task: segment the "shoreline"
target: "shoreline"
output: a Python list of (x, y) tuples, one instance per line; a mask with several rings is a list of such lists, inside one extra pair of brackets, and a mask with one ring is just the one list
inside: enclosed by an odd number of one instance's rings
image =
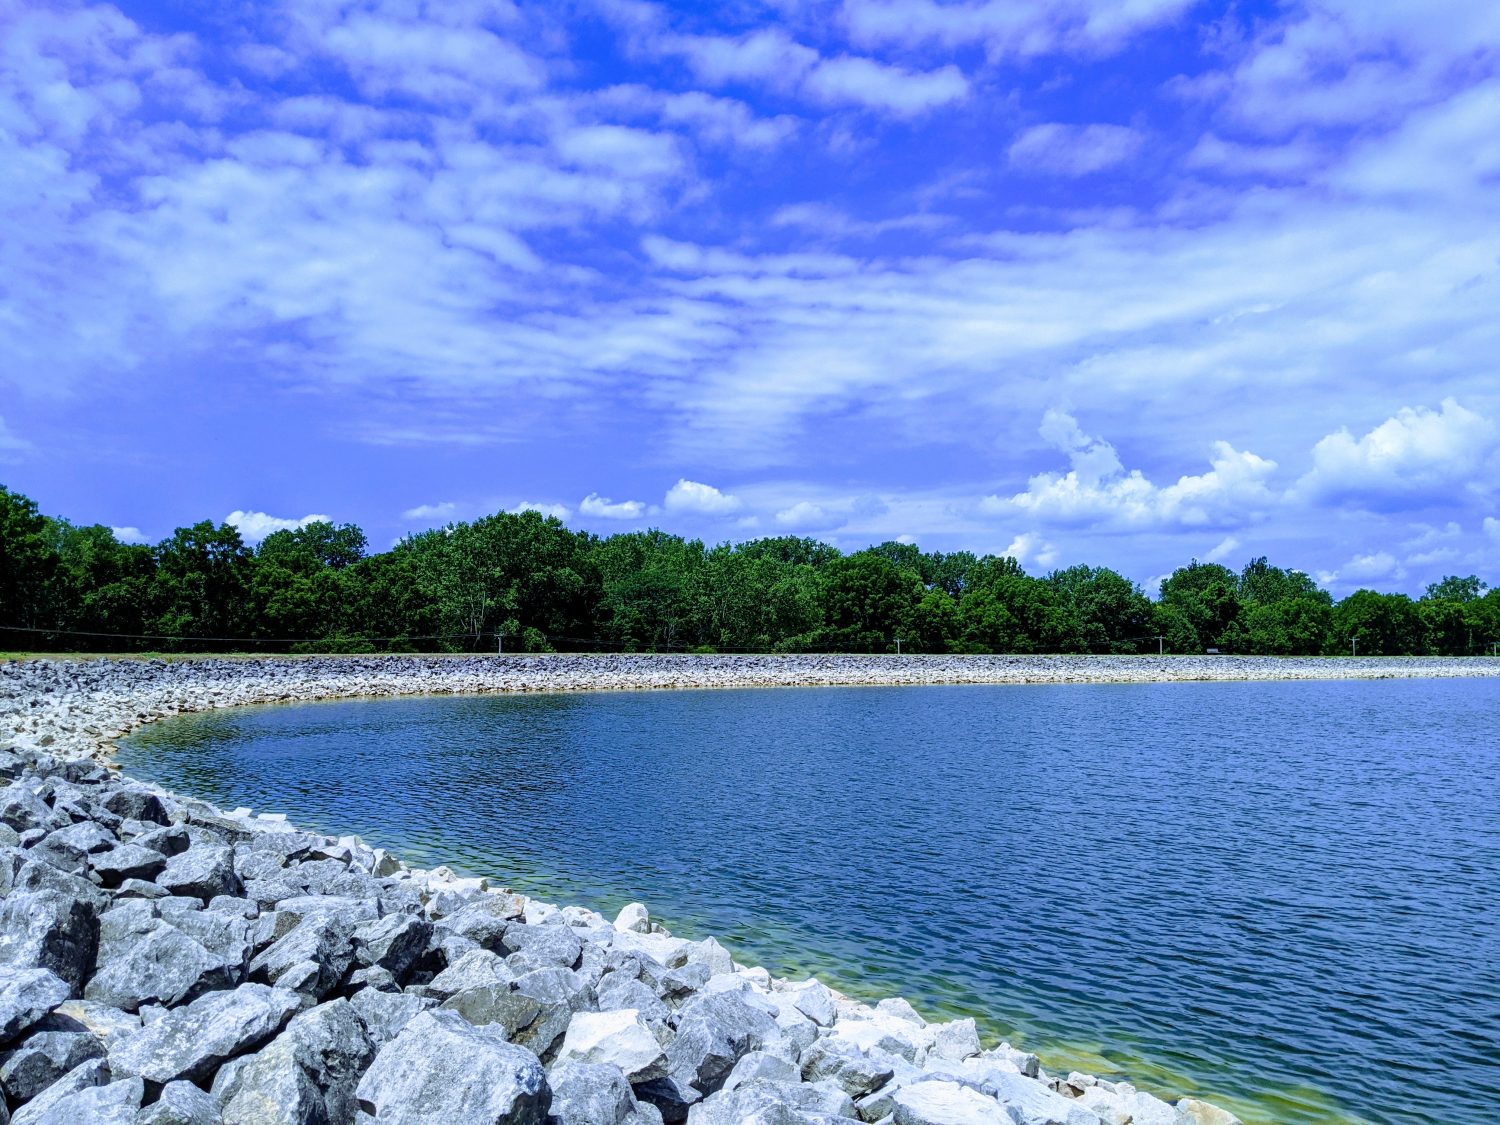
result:
[[(0, 664), (0, 735), (67, 757), (84, 756), (109, 764), (116, 740), (143, 725), (170, 715), (255, 704), (432, 695), (779, 687), (1110, 684), (1500, 677), (1500, 659), (1489, 657), (1382, 657), (843, 655), (510, 654), (380, 655), (372, 656), (160, 657), (11, 660)], [(26, 707), (16, 701), (30, 691)]]
[[(149, 1038), (150, 1026), (258, 988), (283, 995), (274, 1039), (251, 1037), (214, 1068), (225, 1079), (184, 1071), (198, 1085), (179, 1097), (213, 1096), (224, 1121), (249, 1072), (276, 1086), (272, 1053), (303, 1022), (355, 1004), (404, 1007), (410, 1020), (423, 1015), (421, 1036), (394, 1025), (380, 1044), (363, 1009), (367, 1059), (356, 1084), (299, 1063), (326, 1099), (341, 1081), (342, 1101), (437, 1114), (441, 1109), (398, 1089), (389, 1101), (361, 1096), (386, 1052), (419, 1050), (418, 1038), (466, 1035), (479, 1001), (433, 987), (445, 974), (480, 963), (511, 992), (537, 973), (566, 972), (595, 994), (592, 1002), (536, 1000), (557, 1033), (527, 1038), (537, 1115), (613, 1090), (619, 1107), (615, 1125), (681, 1121), (702, 1125), (761, 1119), (827, 1125), (844, 1120), (919, 1125), (1064, 1122), (1068, 1125), (1232, 1125), (1232, 1114), (1192, 1097), (1170, 1105), (1126, 1082), (1047, 1074), (1034, 1055), (1000, 1044), (983, 1050), (972, 1018), (928, 1025), (901, 999), (861, 1004), (818, 983), (785, 981), (732, 961), (715, 940), (674, 939), (634, 904), (614, 924), (591, 910), (543, 903), (446, 870), (412, 868), (353, 837), (317, 837), (302, 860), (284, 864), (342, 862), (345, 882), (361, 884), (364, 898), (298, 886), (251, 893), (255, 875), (283, 877), (242, 857), (300, 834), (276, 814), (229, 812), (111, 772), (115, 739), (161, 718), (236, 706), (398, 696), (802, 686), (1127, 683), (1500, 676), (1500, 661), (1443, 658), (643, 656), (549, 655), (24, 661), (0, 663), (0, 776), (13, 779), (1, 794), (26, 806), (0, 827), (8, 905), (57, 891), (57, 876), (42, 863), (59, 864), (106, 935), (116, 913), (146, 911), (148, 934), (197, 932), (161, 904), (198, 895), (191, 908), (245, 917), (257, 933), (234, 968), (145, 1009), (165, 1012), (130, 1034)], [(111, 856), (140, 846), (175, 824), (192, 834), (184, 856), (227, 850), (232, 866), (213, 894), (109, 877)], [(127, 1050), (113, 1070), (93, 1056), (34, 1095), (77, 1113), (91, 1098), (120, 1097), (139, 1106), (179, 1084), (140, 1074)], [(397, 974), (380, 963), (322, 973), (330, 931), (358, 951), (360, 927), (422, 933), (424, 948)], [(98, 957), (28, 1027), (74, 1018), (101, 976), (142, 972), (136, 951), (107, 949), (99, 937)], [(698, 1023), (747, 1020), (759, 1029), (708, 1075), (694, 1045), (732, 1032)], [(17, 966), (37, 973), (50, 966), (0, 922), (0, 982), (10, 987)], [(499, 931), (453, 936), (445, 919), (493, 910), (502, 901), (509, 914)], [(149, 797), (166, 811), (166, 822), (120, 820), (103, 801), (138, 805)], [(628, 977), (635, 1008), (604, 1007), (598, 989)], [(593, 1054), (568, 1051), (574, 1024), (582, 1040), (618, 1023), (634, 1012)], [(637, 1072), (625, 1066), (621, 1036), (653, 1059)], [(76, 854), (52, 842), (87, 830), (97, 844)], [(568, 1067), (575, 1057), (619, 1064), (620, 1075)], [(11, 1097), (17, 1125), (52, 1121)], [(457, 1007), (469, 1024), (437, 1026), (444, 1012)], [(271, 955), (302, 942), (298, 962)], [(662, 982), (697, 965), (688, 984)], [(26, 1052), (29, 1031), (9, 1044), (15, 1054)], [(561, 944), (565, 955), (532, 954)], [(716, 1012), (732, 999), (744, 1011)]]

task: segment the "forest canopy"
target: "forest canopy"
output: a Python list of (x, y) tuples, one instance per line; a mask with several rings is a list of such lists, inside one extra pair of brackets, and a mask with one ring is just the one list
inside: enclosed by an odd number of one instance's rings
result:
[(198, 522), (153, 545), (121, 543), (110, 529), (43, 515), (31, 499), (0, 486), (0, 646), (11, 650), (351, 652), (476, 651), (623, 651), (1006, 653), (1201, 653), (1208, 649), (1250, 654), (1462, 655), (1488, 653), (1500, 638), (1500, 593), (1476, 576), (1449, 576), (1418, 597), (1362, 589), (1337, 602), (1308, 575), (1253, 558), (1241, 571), (1193, 560), (1164, 579), (1156, 601), (1111, 568), (1078, 565), (1033, 576), (1010, 557), (924, 551), (893, 541), (847, 554), (814, 538), (776, 537), (712, 546), (657, 530), (598, 537), (536, 512), (501, 513), (408, 536), (388, 551), (373, 553), (358, 526), (320, 522), (272, 533), (252, 548), (231, 523)]

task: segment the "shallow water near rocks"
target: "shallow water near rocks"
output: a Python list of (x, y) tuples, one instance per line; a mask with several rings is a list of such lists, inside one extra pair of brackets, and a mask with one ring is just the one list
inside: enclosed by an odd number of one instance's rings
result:
[(418, 698), (251, 708), (177, 718), (139, 731), (120, 750), (126, 772), (225, 805), (286, 812), (296, 824), (396, 848), (409, 862), (493, 875), (533, 895), (610, 910), (637, 898), (686, 936), (718, 935), (740, 959), (785, 974), (815, 973), (863, 999), (901, 993), (931, 1015), (965, 1014), (1042, 1054), (1045, 1066), (1126, 1078), (1164, 1095), (1197, 1092), (1256, 1122), (1453, 1122), (1491, 1119), (1500, 1096), (1500, 682), (1490, 680), (740, 690)]

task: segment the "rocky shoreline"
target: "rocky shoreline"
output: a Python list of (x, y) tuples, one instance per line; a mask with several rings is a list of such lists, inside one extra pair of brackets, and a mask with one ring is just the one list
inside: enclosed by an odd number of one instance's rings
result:
[(834, 684), (1244, 679), (1497, 674), (1500, 662), (1052, 658), (653, 657), (364, 657), (237, 661), (31, 661), (0, 665), (0, 1124), (133, 1123), (160, 1125), (387, 1122), (733, 1125), (830, 1125), (867, 1121), (907, 1125), (1231, 1125), (1233, 1115), (1190, 1097), (1171, 1105), (1126, 1083), (1046, 1074), (1033, 1054), (981, 1043), (973, 1020), (928, 1024), (902, 999), (860, 1004), (814, 981), (787, 981), (736, 963), (717, 941), (672, 937), (635, 904), (611, 921), (588, 909), (543, 904), (482, 880), (411, 868), (358, 840), (300, 832), (277, 815), (228, 812), (117, 774), (108, 765), (114, 738), (165, 715), (252, 703), (426, 693)]

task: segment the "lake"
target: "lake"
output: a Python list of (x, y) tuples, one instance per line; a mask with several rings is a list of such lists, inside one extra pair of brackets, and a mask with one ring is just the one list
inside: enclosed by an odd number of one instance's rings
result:
[(1253, 1122), (1451, 1122), (1493, 1119), (1500, 1092), (1500, 680), (777, 689), (413, 698), (250, 708), (176, 718), (138, 731), (120, 750), (126, 772), (225, 805), (286, 812), (297, 824), (394, 848), (410, 862), (496, 876), (528, 894), (610, 912), (636, 899), (684, 937), (719, 936), (738, 958), (790, 976), (812, 972), (861, 999), (903, 994), (928, 1016), (975, 1015), (987, 1030), (1042, 1054), (1045, 1067), (1124, 1077), (1161, 1094), (1201, 1093)]

